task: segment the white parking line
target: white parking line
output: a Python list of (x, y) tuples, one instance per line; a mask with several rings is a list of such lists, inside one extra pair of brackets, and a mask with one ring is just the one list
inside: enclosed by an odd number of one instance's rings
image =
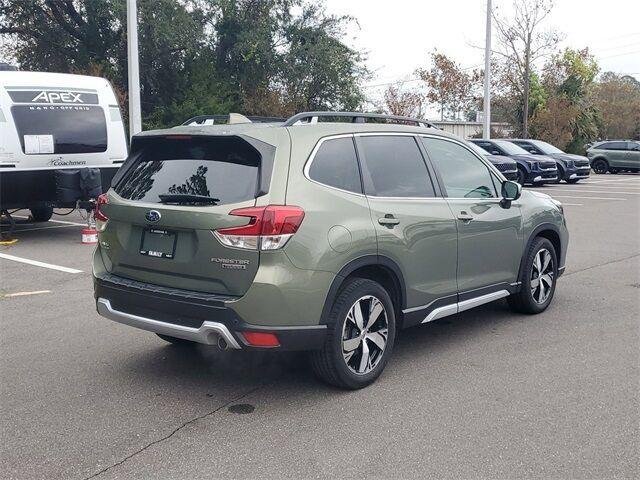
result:
[(40, 291), (26, 291), (7, 294), (0, 294), (0, 298), (4, 297), (5, 298), (9, 298), (25, 296), (36, 295), (50, 293), (52, 292), (49, 290), (42, 290)]
[(556, 198), (569, 198), (582, 199), (603, 200), (624, 201), (629, 200), (625, 198), (606, 197), (602, 197), (582, 196), (578, 196), (558, 195), (554, 195), (551, 197)]
[[(24, 229), (18, 228), (15, 229), (13, 233), (15, 234), (23, 232), (32, 231), (36, 231), (40, 230), (49, 229), (67, 228), (75, 226), (76, 225), (56, 225), (54, 226), (50, 226), (31, 228)], [(20, 226), (19, 224), (18, 227)]]
[[(56, 220), (52, 219), (48, 222), (63, 224), (67, 225), (86, 226), (86, 223), (70, 222), (71, 221)], [(16, 218), (26, 219), (30, 218), (29, 216), (15, 215), (12, 216)], [(41, 222), (44, 223), (46, 222)]]
[(0, 257), (5, 259), (27, 264), (41, 267), (73, 274), (82, 273), (82, 270), (79, 270), (67, 267), (56, 265), (24, 258), (2, 253), (0, 253)]
[[(603, 193), (608, 194), (612, 193), (619, 194), (636, 195), (640, 195), (640, 191), (633, 191), (635, 192), (626, 191), (614, 190), (616, 191), (608, 190), (590, 190), (580, 188), (580, 189), (555, 188), (554, 188), (553, 191), (566, 192), (571, 192), (576, 193), (574, 192), (585, 193)], [(601, 188), (599, 187), (593, 187), (596, 188)]]

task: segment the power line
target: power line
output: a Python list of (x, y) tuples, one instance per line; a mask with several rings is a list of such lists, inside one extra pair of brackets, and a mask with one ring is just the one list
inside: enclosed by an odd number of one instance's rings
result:
[(640, 53), (640, 50), (636, 50), (636, 51), (627, 52), (603, 57), (597, 57), (597, 60), (602, 60), (604, 59), (617, 57), (634, 54), (639, 53)]

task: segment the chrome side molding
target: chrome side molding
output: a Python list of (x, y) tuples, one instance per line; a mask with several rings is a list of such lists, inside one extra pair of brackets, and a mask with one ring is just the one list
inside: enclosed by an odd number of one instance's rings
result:
[(509, 296), (510, 292), (506, 290), (501, 290), (494, 292), (459, 302), (437, 308), (430, 312), (421, 323), (425, 323), (474, 308), (481, 305)]
[(194, 328), (172, 324), (116, 310), (112, 306), (109, 300), (104, 298), (98, 298), (97, 303), (97, 310), (100, 315), (114, 321), (137, 328), (161, 334), (209, 345), (218, 345), (218, 338), (223, 338), (229, 347), (235, 349), (240, 349), (241, 347), (228, 329), (224, 324), (218, 322), (206, 321), (198, 328)]

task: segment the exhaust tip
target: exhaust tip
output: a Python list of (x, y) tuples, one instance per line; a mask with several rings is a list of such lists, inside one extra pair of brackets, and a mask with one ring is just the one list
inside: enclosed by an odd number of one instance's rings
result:
[(223, 351), (228, 349), (229, 347), (227, 341), (221, 336), (219, 336), (217, 342), (217, 346)]

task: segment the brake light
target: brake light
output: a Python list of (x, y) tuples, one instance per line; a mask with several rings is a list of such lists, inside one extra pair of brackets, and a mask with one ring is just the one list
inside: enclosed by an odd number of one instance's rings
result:
[(280, 345), (279, 341), (277, 337), (274, 333), (262, 332), (240, 332), (248, 344), (252, 346), (259, 347), (279, 347)]
[(108, 204), (108, 198), (106, 194), (102, 194), (97, 197), (96, 202), (94, 213), (95, 219), (102, 222), (107, 222), (108, 218), (106, 214), (102, 211), (101, 207)]
[(215, 230), (214, 234), (222, 244), (232, 247), (247, 249), (274, 250), (284, 247), (290, 238), (296, 233), (304, 218), (304, 211), (300, 207), (294, 206), (271, 205), (264, 207), (252, 207), (233, 210), (228, 214), (233, 216), (250, 217), (249, 223), (242, 226), (219, 229)]

